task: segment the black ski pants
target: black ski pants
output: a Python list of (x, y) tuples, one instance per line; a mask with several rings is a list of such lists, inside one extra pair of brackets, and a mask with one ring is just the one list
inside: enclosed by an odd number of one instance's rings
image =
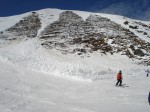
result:
[(120, 84), (118, 85), (121, 86), (122, 82), (122, 80), (120, 79), (118, 79), (116, 85)]

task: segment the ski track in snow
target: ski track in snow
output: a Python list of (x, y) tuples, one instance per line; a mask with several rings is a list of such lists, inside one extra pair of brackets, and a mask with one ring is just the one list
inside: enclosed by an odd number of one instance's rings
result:
[(125, 88), (119, 87), (115, 87), (116, 79), (111, 79), (101, 80), (94, 82), (77, 81), (73, 81), (63, 78), (57, 77), (53, 75), (49, 74), (44, 74), (35, 72), (4, 62), (0, 62), (1, 71), (0, 74), (0, 110), (3, 112), (115, 112), (119, 111), (126, 112), (148, 112), (150, 108), (147, 101), (148, 93), (149, 92), (150, 78), (148, 77), (142, 76), (130, 77), (124, 76), (123, 84), (124, 83), (130, 86)]

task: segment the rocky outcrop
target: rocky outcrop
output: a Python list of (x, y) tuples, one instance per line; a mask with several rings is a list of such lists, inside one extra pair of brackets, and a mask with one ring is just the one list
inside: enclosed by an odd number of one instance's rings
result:
[[(42, 46), (48, 50), (51, 49), (55, 49), (59, 51), (63, 54), (75, 54), (85, 56), (90, 56), (89, 54), (94, 52), (98, 52), (102, 54), (108, 54), (108, 53), (112, 55), (116, 53), (120, 54), (121, 55), (126, 55), (127, 57), (137, 59), (142, 61), (140, 63), (145, 62), (149, 63), (150, 53), (150, 43), (143, 40), (133, 33), (132, 30), (136, 31), (134, 32), (142, 33), (147, 36), (150, 34), (144, 30), (141, 31), (142, 27), (149, 29), (149, 25), (147, 25), (141, 22), (137, 22), (131, 23), (131, 22), (127, 20), (122, 23), (127, 27), (129, 27), (129, 29), (123, 27), (119, 24), (116, 23), (105, 17), (103, 17), (99, 15), (95, 15), (93, 14), (86, 18), (85, 20), (80, 16), (72, 11), (65, 11), (61, 13), (60, 12), (59, 18), (58, 20), (50, 24), (41, 32), (41, 23), (39, 17), (39, 15), (35, 12), (34, 12), (30, 15), (24, 18), (20, 21), (10, 28), (4, 31), (0, 32), (0, 38), (8, 41), (4, 41), (6, 45), (7, 44), (15, 40), (19, 40), (24, 38), (27, 39), (37, 37), (37, 35), (39, 28), (41, 33), (38, 36)], [(0, 44), (0, 45), (4, 45), (2, 40)]]
[(7, 32), (5, 33), (9, 33), (7, 34), (11, 33), (11, 35), (13, 34), (15, 36), (19, 37), (23, 36), (30, 37), (32, 38), (37, 36), (37, 33), (41, 26), (41, 23), (37, 13), (33, 13), (27, 17), (24, 18), (17, 23), (13, 26), (5, 31)]
[[(134, 58), (139, 59), (144, 56), (147, 55), (144, 51), (145, 51), (150, 54), (150, 48), (149, 43), (144, 41), (144, 40), (139, 39), (134, 33), (118, 24), (112, 21), (107, 18), (102, 17), (98, 15), (91, 15), (84, 21), (80, 16), (76, 14), (71, 11), (66, 11), (62, 13), (61, 12), (59, 20), (51, 24), (46, 28), (44, 30), (41, 34), (40, 38), (41, 42), (41, 45), (48, 49), (55, 49), (59, 50), (63, 53), (76, 53), (80, 55), (87, 53), (91, 53), (95, 51), (98, 51), (105, 54), (108, 53), (114, 54), (115, 53), (121, 53), (122, 55), (126, 55), (130, 58)], [(126, 25), (129, 22), (125, 22)]]

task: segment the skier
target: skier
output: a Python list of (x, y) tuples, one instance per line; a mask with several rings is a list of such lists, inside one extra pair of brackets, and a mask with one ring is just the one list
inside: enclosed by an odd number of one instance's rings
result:
[(148, 100), (150, 106), (150, 91), (149, 93)]
[(148, 70), (145, 72), (147, 73), (146, 76), (149, 77), (149, 75), (150, 71)]
[(119, 84), (120, 87), (122, 84), (122, 73), (121, 69), (117, 75), (117, 81), (116, 86)]
[(149, 73), (147, 73), (147, 77), (149, 77)]

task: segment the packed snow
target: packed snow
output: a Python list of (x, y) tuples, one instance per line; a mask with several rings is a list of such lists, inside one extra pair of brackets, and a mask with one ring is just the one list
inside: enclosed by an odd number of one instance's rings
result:
[(123, 72), (123, 84), (127, 84), (123, 87), (115, 87), (116, 79), (115, 80), (116, 74), (114, 74), (112, 78), (93, 82), (83, 81), (74, 81), (65, 78), (55, 77), (55, 74), (45, 74), (31, 71), (21, 67), (1, 61), (0, 64), (1, 69), (0, 76), (0, 110), (3, 112), (119, 112), (117, 111), (126, 112), (149, 112), (150, 108), (148, 101), (148, 97), (150, 81), (150, 77), (146, 77), (146, 75), (140, 76), (128, 76)]

